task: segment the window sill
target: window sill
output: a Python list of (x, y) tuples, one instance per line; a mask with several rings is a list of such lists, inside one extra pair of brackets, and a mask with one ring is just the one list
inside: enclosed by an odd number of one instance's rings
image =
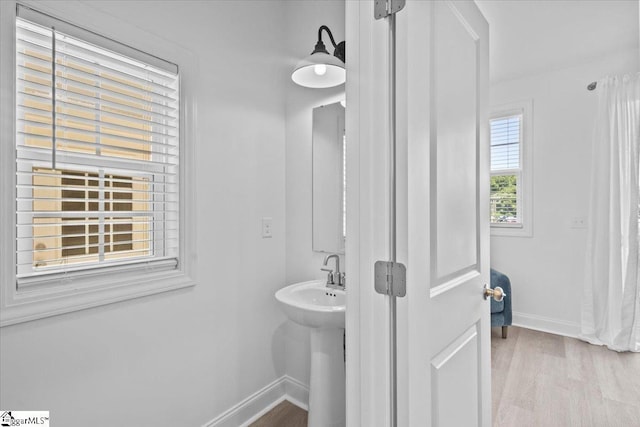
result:
[(109, 284), (105, 282), (109, 279), (85, 280), (75, 280), (70, 278), (62, 282), (57, 280), (55, 285), (49, 285), (44, 284), (31, 288), (14, 289), (9, 295), (4, 295), (3, 302), (0, 313), (0, 327), (16, 324), (76, 311), (179, 289), (194, 286), (195, 282), (181, 270), (172, 270), (153, 273), (143, 272), (136, 275), (129, 274), (126, 280), (114, 282), (112, 277)]
[(528, 227), (522, 224), (490, 224), (490, 236), (503, 237), (532, 237), (532, 231), (530, 226)]

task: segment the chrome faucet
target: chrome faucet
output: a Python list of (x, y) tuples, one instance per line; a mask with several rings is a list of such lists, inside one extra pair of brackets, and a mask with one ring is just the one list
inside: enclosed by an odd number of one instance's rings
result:
[[(345, 289), (346, 285), (345, 273), (340, 272), (340, 266), (339, 255), (335, 254), (330, 254), (325, 257), (321, 271), (325, 271), (328, 272), (327, 281), (326, 286), (330, 288), (337, 289)], [(328, 265), (328, 261), (332, 258), (336, 259), (335, 260), (335, 270), (325, 267)]]

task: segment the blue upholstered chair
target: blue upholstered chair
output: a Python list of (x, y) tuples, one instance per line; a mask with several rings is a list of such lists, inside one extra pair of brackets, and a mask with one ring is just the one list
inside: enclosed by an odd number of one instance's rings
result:
[(491, 268), (490, 273), (490, 286), (492, 289), (498, 286), (502, 288), (505, 294), (504, 298), (500, 303), (491, 298), (491, 327), (502, 327), (502, 338), (507, 339), (507, 327), (512, 324), (512, 305), (511, 286), (509, 278), (504, 274)]

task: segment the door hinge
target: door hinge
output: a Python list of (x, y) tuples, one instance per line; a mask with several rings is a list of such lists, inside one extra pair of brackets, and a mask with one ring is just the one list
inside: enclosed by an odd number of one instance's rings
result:
[(377, 261), (374, 266), (374, 281), (376, 293), (377, 292), (381, 294), (399, 297), (404, 297), (406, 294), (406, 267), (402, 264), (389, 261)]
[(406, 0), (374, 0), (374, 16), (376, 20), (382, 19), (390, 15), (398, 12), (403, 9), (406, 3)]

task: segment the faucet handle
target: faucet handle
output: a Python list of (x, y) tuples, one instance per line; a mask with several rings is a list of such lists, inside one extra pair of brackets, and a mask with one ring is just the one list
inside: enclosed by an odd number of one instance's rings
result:
[(329, 272), (327, 275), (327, 285), (335, 285), (335, 275), (333, 274), (333, 270), (329, 268), (321, 268), (320, 270)]
[(343, 272), (338, 275), (338, 285), (340, 285), (343, 289), (346, 288), (346, 273)]

